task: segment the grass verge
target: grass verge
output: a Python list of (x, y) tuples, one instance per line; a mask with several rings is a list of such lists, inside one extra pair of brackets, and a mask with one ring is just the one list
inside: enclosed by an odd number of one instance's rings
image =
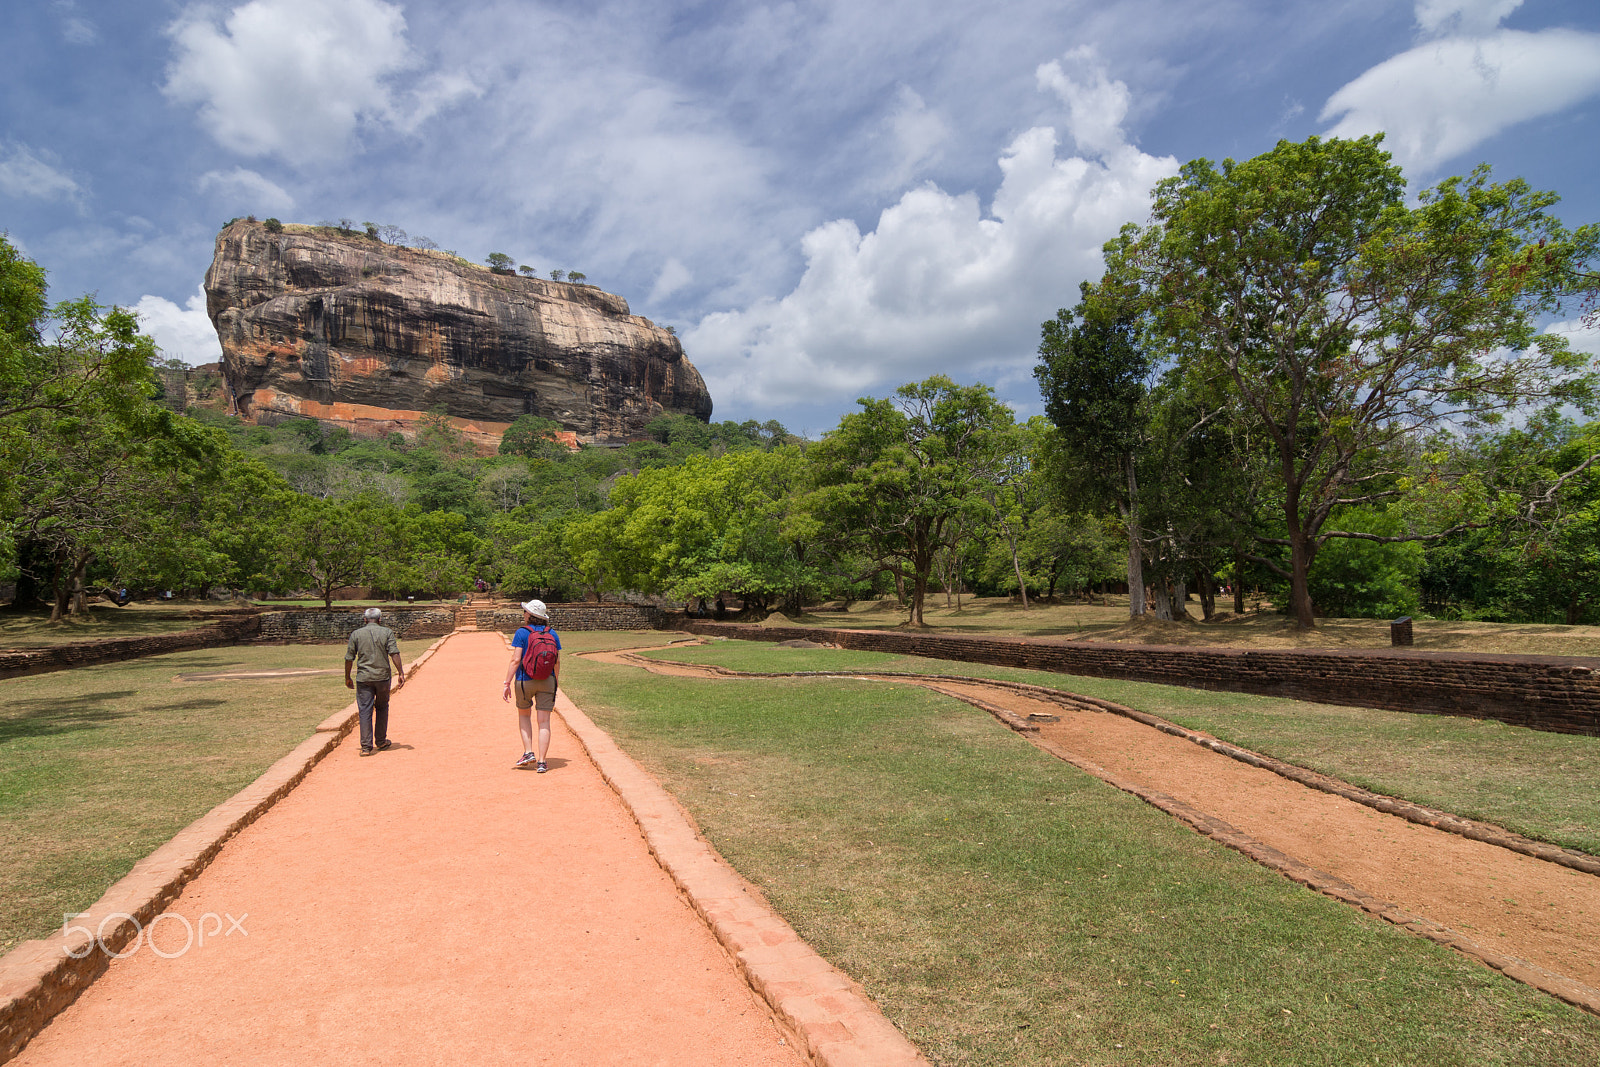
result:
[[(248, 784), (312, 732), (320, 721), (354, 700), (342, 679), (343, 649), (337, 644), (208, 649), (0, 681), (0, 902), (0, 953), (20, 941), (60, 930), (63, 912), (83, 910), (141, 859), (189, 823)], [(274, 680), (178, 681), (177, 675), (237, 668), (251, 670), (292, 667), (335, 668), (339, 673)], [(404, 660), (411, 663), (434, 639), (400, 642)]]
[(151, 636), (197, 629), (210, 625), (214, 619), (192, 617), (192, 610), (132, 605), (123, 608), (101, 605), (91, 607), (87, 615), (71, 616), (51, 624), (48, 611), (25, 611), (10, 609), (0, 612), (0, 648), (9, 649), (49, 647), (62, 644), (118, 638)]
[(1590, 1064), (1600, 1057), (1600, 1022), (1449, 952), (1288, 882), (1185, 829), (1156, 810), (1044, 754), (976, 709), (919, 688), (835, 680), (741, 683), (672, 678), (575, 658), (564, 669), (563, 684), (588, 712), (685, 804), (709, 839), (820, 952), (860, 981), (890, 1017), (937, 1064)]
[[(1199, 622), (1199, 604), (1190, 603), (1190, 621), (1129, 620), (1126, 595), (1109, 597), (1103, 602), (1034, 603), (1026, 610), (1005, 598), (967, 598), (960, 609), (944, 606), (941, 597), (930, 599), (923, 613), (928, 633), (964, 636), (995, 636), (1201, 647), (1234, 647), (1290, 649), (1389, 648), (1391, 640), (1388, 620), (1319, 618), (1315, 630), (1301, 631), (1288, 618), (1267, 608), (1237, 616), (1225, 611), (1209, 623)], [(1414, 623), (1415, 648), (1466, 652), (1600, 657), (1600, 626), (1492, 623), (1415, 618)], [(798, 625), (818, 628), (893, 629), (904, 625), (906, 612), (890, 600), (854, 603), (848, 612), (816, 611), (793, 619), (774, 614), (766, 621), (771, 625)]]
[(751, 671), (882, 670), (961, 675), (1026, 682), (1121, 703), (1267, 755), (1337, 777), (1370, 790), (1500, 825), (1535, 839), (1600, 855), (1600, 739), (1536, 731), (1494, 721), (1336, 706), (1283, 699), (848, 650), (782, 648), (762, 643), (729, 641), (647, 655)]

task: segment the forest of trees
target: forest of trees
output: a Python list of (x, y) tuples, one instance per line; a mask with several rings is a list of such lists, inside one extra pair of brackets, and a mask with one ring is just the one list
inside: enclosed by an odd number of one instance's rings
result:
[(1321, 615), (1384, 617), (1411, 613), (1510, 621), (1600, 622), (1600, 432), (1590, 360), (1541, 327), (1557, 314), (1593, 314), (1595, 227), (1566, 230), (1550, 212), (1556, 197), (1478, 172), (1408, 197), (1378, 139), (1310, 139), (1241, 163), (1198, 160), (1155, 190), (1152, 217), (1106, 245), (1106, 273), (1042, 328), (1037, 374), (1046, 415), (1020, 422), (987, 386), (936, 376), (866, 399), (818, 441), (798, 440), (776, 422), (714, 423), (664, 416), (628, 447), (567, 449), (553, 440), (554, 423), (527, 416), (511, 427), (497, 455), (480, 456), (439, 411), (416, 438), (361, 439), (309, 420), (254, 427), (200, 408), (177, 414), (157, 401), (159, 354), (129, 313), (84, 299), (49, 305), (43, 271), (0, 237), (0, 580), (68, 615), (100, 587), (280, 593), (372, 586), (391, 595), (455, 596), (481, 577), (509, 593), (598, 598), (630, 592), (682, 601), (731, 595), (755, 612), (896, 594), (915, 625), (932, 594), (1014, 595), (1021, 606), (1113, 584), (1131, 590), (1130, 611), (1172, 618), (1192, 593), (1210, 619), (1217, 588), (1258, 589), (1305, 627)]

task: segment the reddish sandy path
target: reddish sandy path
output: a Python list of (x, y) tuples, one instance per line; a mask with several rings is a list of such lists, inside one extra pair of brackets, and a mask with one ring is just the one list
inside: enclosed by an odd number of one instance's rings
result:
[[(1035, 713), (1061, 717), (1058, 723), (1040, 724), (1036, 743), (1048, 751), (1096, 765), (1116, 778), (1165, 794), (1316, 870), (1336, 876), (1362, 892), (1450, 929), (1492, 953), (1523, 960), (1585, 987), (1584, 1002), (1595, 1005), (1600, 996), (1600, 877), (1386, 814), (1339, 796), (1325, 793), (1113, 713), (1070, 709), (1005, 688), (925, 677), (895, 677), (897, 683), (914, 681), (1025, 717)], [(611, 653), (595, 657), (666, 673), (722, 679), (736, 685), (737, 672)]]
[[(753, 1067), (802, 1063), (726, 955), (650, 855), (631, 818), (557, 717), (548, 775), (511, 770), (519, 749), (514, 712), (499, 699), (508, 654), (500, 634), (467, 632), (455, 634), (393, 702), (391, 751), (360, 759), (353, 734), (288, 796), (230, 843), (169, 911), (198, 925), (207, 913), (242, 917), (243, 928), (165, 960), (145, 946), (116, 964), (21, 1053), (16, 1064), (371, 1063), (383, 1065), (505, 1062)], [(160, 921), (158, 946), (173, 954), (185, 943), (180, 923)]]

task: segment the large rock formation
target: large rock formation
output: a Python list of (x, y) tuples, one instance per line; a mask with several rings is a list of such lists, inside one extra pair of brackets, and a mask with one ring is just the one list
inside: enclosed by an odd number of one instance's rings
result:
[(640, 437), (645, 423), (666, 412), (709, 418), (713, 406), (703, 381), (672, 333), (630, 313), (625, 299), (586, 285), (499, 274), (444, 253), (387, 245), (369, 237), (320, 227), (290, 226), (270, 233), (262, 223), (240, 220), (223, 228), (205, 282), (209, 314), (222, 342), (224, 381), (238, 413), (251, 422), (310, 416), (360, 433), (415, 432), (425, 415), (442, 404), (457, 427), (484, 446), (494, 446), (508, 424), (525, 413), (554, 419), (583, 443)]

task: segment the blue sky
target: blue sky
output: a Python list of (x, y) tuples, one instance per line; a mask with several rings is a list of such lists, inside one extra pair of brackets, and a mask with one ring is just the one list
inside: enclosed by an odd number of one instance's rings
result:
[[(95, 292), (103, 302), (137, 307), (166, 353), (199, 364), (219, 353), (198, 292), (218, 227), (237, 214), (310, 222), (342, 218), (393, 224), (481, 262), (493, 250), (540, 269), (577, 269), (654, 320), (674, 325), (711, 389), (718, 419), (775, 418), (812, 435), (831, 427), (855, 400), (937, 372), (989, 383), (1024, 416), (1041, 410), (1031, 374), (1041, 324), (1100, 271), (1099, 246), (1125, 222), (1145, 220), (1150, 186), (1192, 157), (1251, 157), (1283, 138), (1382, 131), (1415, 187), (1484, 163), (1564, 196), (1559, 212), (1569, 226), (1600, 219), (1600, 4), (1592, 0), (1064, 0), (1052, 2), (795, 2), (284, 0), (191, 4), (145, 0), (18, 0), (0, 18), (0, 229), (49, 270), (55, 299)], [(1592, 331), (1573, 341), (1600, 353)]]

